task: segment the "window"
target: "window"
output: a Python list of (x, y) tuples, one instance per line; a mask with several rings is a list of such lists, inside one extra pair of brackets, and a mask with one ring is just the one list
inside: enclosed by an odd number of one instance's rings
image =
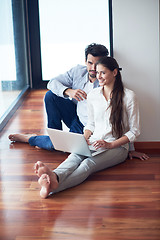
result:
[[(1, 105), (0, 110), (0, 123), (1, 125), (6, 115), (9, 111), (15, 102), (18, 97), (27, 89), (28, 85), (28, 67), (27, 54), (25, 25), (25, 21), (24, 12), (25, 7), (24, 5), (25, 1), (7, 0), (1, 0), (0, 15), (0, 67), (1, 65), (0, 72), (0, 101)], [(0, 125), (0, 129), (3, 127)]]
[(57, 1), (49, 0), (39, 0), (39, 8), (40, 28), (41, 50), (42, 72), (42, 76), (43, 80), (48, 80), (55, 76), (68, 70), (75, 65), (80, 64), (84, 65), (85, 61), (84, 50), (87, 45), (94, 42), (102, 44), (106, 46), (110, 50), (110, 42), (109, 19), (109, 1), (105, 0), (80, 0), (61, 0)]
[[(19, 101), (29, 87), (35, 88), (46, 88), (47, 80), (59, 74), (64, 72), (75, 65), (80, 64), (85, 64), (84, 50), (87, 45), (94, 42), (104, 44), (110, 50), (111, 56), (113, 51), (112, 49), (111, 14), (111, 6), (112, 0), (80, 0), (57, 0), (1, 0), (0, 15), (0, 62), (1, 66), (0, 71), (0, 131), (19, 105)], [(33, 80), (30, 83), (29, 79)]]

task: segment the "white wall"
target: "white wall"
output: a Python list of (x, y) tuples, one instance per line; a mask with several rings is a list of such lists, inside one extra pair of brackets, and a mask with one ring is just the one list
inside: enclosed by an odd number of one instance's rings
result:
[(117, 60), (123, 69), (121, 73), (125, 84), (127, 87), (135, 91), (139, 100), (141, 120), (141, 135), (137, 141), (160, 141), (160, 76), (159, 65), (160, 61), (159, 56), (159, 47), (160, 43), (159, 36), (159, 0), (112, 0), (113, 8), (113, 38), (114, 56)]

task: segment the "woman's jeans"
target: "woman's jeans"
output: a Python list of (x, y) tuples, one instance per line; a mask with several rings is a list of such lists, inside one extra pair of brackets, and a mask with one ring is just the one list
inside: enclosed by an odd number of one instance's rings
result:
[(106, 150), (106, 151), (96, 155), (93, 157), (87, 157), (78, 155), (73, 153), (69, 155), (67, 159), (58, 166), (53, 172), (55, 172), (59, 179), (59, 185), (58, 187), (53, 193), (59, 192), (65, 190), (65, 189), (73, 187), (81, 183), (86, 179), (92, 174), (96, 172), (116, 165), (121, 163), (125, 161), (128, 155), (128, 150), (123, 147), (118, 147), (120, 148), (110, 149)]
[[(71, 100), (60, 97), (59, 97), (50, 90), (46, 93), (45, 98), (45, 105), (47, 114), (48, 122), (48, 127), (50, 128), (62, 130), (62, 121), (64, 122), (66, 126), (70, 129), (70, 132), (81, 133), (83, 133), (83, 129), (84, 127), (82, 123), (80, 121), (77, 115), (76, 110), (76, 104), (72, 101)], [(54, 150), (54, 147), (48, 135), (43, 135), (41, 136), (35, 136), (30, 138), (28, 143), (32, 146), (37, 146), (44, 149), (49, 150)]]

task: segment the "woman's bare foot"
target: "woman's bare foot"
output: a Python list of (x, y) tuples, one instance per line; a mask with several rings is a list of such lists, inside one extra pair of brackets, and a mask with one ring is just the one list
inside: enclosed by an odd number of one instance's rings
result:
[(45, 198), (49, 195), (50, 191), (50, 178), (47, 174), (43, 174), (39, 179), (38, 182), (40, 185), (41, 186), (40, 195), (42, 198)]
[(41, 161), (37, 161), (34, 166), (35, 173), (36, 173), (39, 178), (38, 182), (40, 185), (41, 186), (40, 195), (42, 198), (46, 198), (49, 194), (51, 192), (57, 189), (59, 183), (58, 182), (57, 175), (53, 172), (52, 171), (49, 167), (42, 162)]
[(51, 169), (46, 165), (42, 162), (41, 161), (37, 161), (34, 166), (34, 170), (35, 172), (38, 177), (41, 177), (42, 174), (48, 174), (49, 176), (53, 173)]
[(50, 176), (47, 174), (42, 174), (38, 181), (38, 182), (40, 185), (41, 186), (40, 195), (43, 198), (47, 198), (50, 192), (53, 192), (56, 188), (57, 190), (58, 185), (57, 176), (53, 171), (52, 174)]
[(35, 134), (11, 134), (7, 137), (13, 142), (21, 142), (28, 143), (30, 137), (34, 136), (38, 136)]

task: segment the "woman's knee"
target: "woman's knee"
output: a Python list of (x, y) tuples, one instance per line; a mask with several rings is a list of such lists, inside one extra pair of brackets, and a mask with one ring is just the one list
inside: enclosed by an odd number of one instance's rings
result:
[(84, 169), (84, 171), (91, 173), (90, 174), (95, 171), (96, 165), (96, 163), (90, 158), (86, 158), (82, 163), (82, 165)]

